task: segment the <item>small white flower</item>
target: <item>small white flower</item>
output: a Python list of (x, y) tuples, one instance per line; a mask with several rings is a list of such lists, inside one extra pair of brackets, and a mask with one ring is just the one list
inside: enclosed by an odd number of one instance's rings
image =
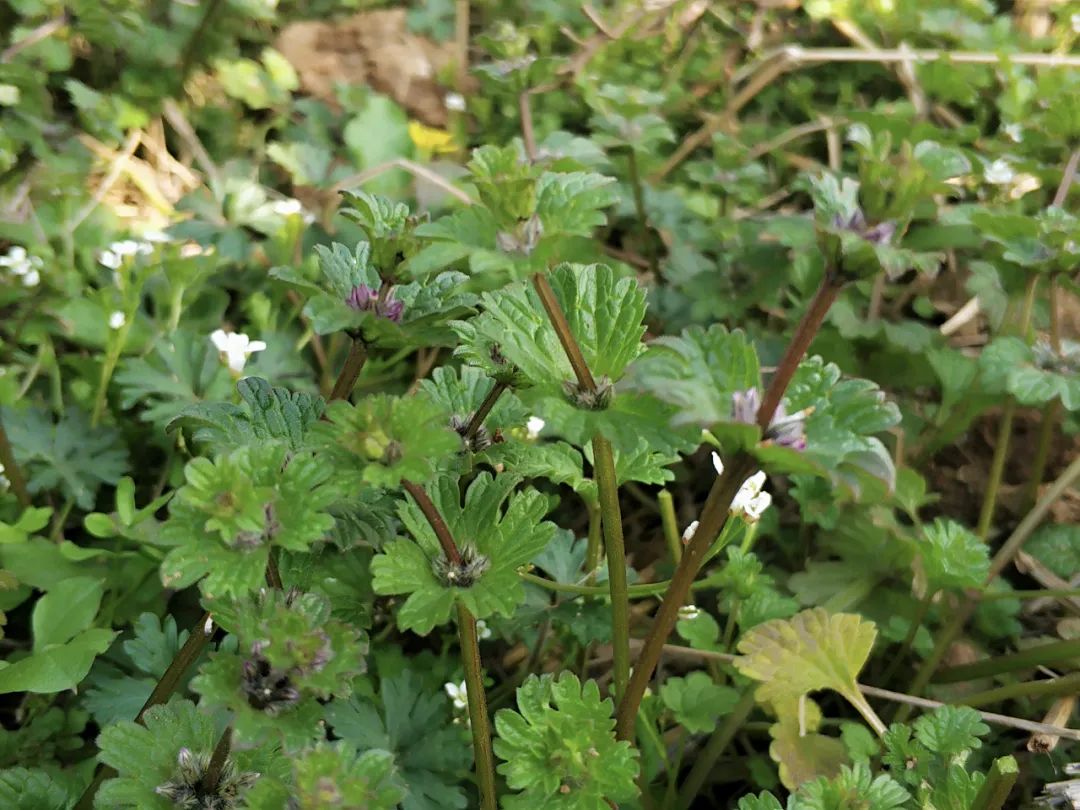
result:
[(733, 500), (729, 510), (733, 514), (746, 514), (749, 506), (762, 492), (762, 488), (766, 480), (766, 475), (763, 471), (759, 471), (744, 482)]
[(122, 265), (123, 259), (120, 255), (110, 250), (104, 250), (99, 253), (98, 258), (98, 262), (104, 266), (115, 271)]
[(111, 329), (118, 330), (123, 327), (126, 321), (125, 315), (122, 311), (116, 310), (118, 311), (113, 311), (109, 317), (108, 324)]
[(23, 276), (23, 282), (24, 286), (29, 287), (37, 286), (40, 281), (40, 275), (38, 271), (34, 269), (32, 269)]
[(253, 353), (265, 350), (267, 346), (265, 342), (257, 340), (251, 340), (246, 334), (238, 333), (227, 333), (219, 328), (211, 336), (211, 340), (225, 359), (230, 370), (235, 374), (240, 374), (243, 370), (247, 360)]
[(460, 112), (466, 110), (466, 101), (463, 95), (455, 92), (451, 92), (446, 94), (444, 101), (445, 105), (448, 110)]
[(689, 604), (679, 608), (678, 615), (679, 619), (684, 620), (693, 620), (697, 618), (701, 615), (701, 610), (695, 605)]
[(771, 495), (765, 491), (761, 491), (756, 495), (749, 499), (745, 505), (743, 511), (743, 515), (745, 520), (750, 523), (754, 523), (758, 521), (771, 504)]
[(303, 209), (301, 203), (297, 200), (293, 198), (288, 198), (273, 202), (270, 207), (273, 212), (280, 216), (289, 216), (301, 213)]
[(1011, 123), (1003, 127), (1004, 134), (1017, 144), (1023, 141), (1023, 131), (1022, 126), (1018, 123)]
[(712, 455), (712, 462), (718, 476), (723, 474), (725, 468), (721, 458), (717, 452), (713, 450)]
[(527, 421), (526, 426), (527, 432), (527, 436), (530, 440), (534, 440), (538, 438), (539, 434), (546, 424), (545, 420), (537, 416), (530, 416)]
[(1003, 159), (997, 159), (984, 169), (984, 177), (987, 182), (996, 185), (1006, 185), (1012, 182), (1016, 174), (1009, 163)]
[(12, 246), (6, 254), (0, 257), (0, 266), (11, 268), (24, 265), (27, 261), (27, 253), (24, 247), (18, 246)]
[(464, 710), (468, 707), (467, 688), (465, 681), (461, 681), (459, 685), (452, 682), (448, 682), (444, 684), (444, 689), (448, 696), (452, 700), (454, 708), (458, 710)]
[(172, 241), (172, 238), (165, 232), (158, 230), (149, 230), (142, 234), (143, 239), (151, 243), (162, 243)]
[(687, 526), (682, 535), (682, 540), (684, 544), (689, 543), (695, 535), (699, 525), (699, 521), (694, 520)]
[(203, 627), (203, 631), (204, 635), (209, 636), (213, 633), (214, 629), (214, 623), (212, 617), (207, 617)]
[(493, 637), (493, 633), (484, 620), (481, 619), (476, 622), (478, 638), (481, 640), (487, 640)]

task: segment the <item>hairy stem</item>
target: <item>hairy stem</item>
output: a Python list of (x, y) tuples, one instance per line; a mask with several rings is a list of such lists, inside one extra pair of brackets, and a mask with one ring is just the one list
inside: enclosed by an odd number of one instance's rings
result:
[[(993, 558), (986, 581), (987, 586), (1010, 564), (1023, 545), (1049, 512), (1050, 508), (1080, 477), (1080, 458), (1076, 458), (1070, 465), (1055, 481), (1035, 506), (1021, 522)], [(943, 627), (935, 640), (935, 646), (930, 654), (923, 662), (908, 690), (913, 695), (921, 695), (946, 653), (952, 642), (960, 633), (977, 606), (980, 593), (974, 592), (954, 611), (948, 624)], [(895, 717), (895, 722), (904, 722), (911, 713), (911, 706), (903, 706)]]
[(519, 94), (519, 112), (524, 146), (526, 155), (530, 162), (535, 162), (537, 153), (537, 147), (531, 109), (530, 92), (528, 88)]
[(344, 364), (329, 397), (330, 401), (349, 398), (366, 361), (367, 357), (367, 350), (365, 342), (359, 337), (354, 337)]
[(0, 418), (0, 462), (3, 466), (2, 474), (7, 478), (19, 504), (25, 508), (31, 506), (32, 500), (23, 474), (14, 456), (14, 452), (3, 424)]
[(91, 415), (91, 427), (97, 427), (103, 415), (107, 399), (107, 391), (109, 383), (117, 365), (131, 327), (132, 318), (125, 313), (125, 322), (110, 340), (103, 363)]
[(464, 668), (471, 730), (473, 739), (476, 767), (476, 777), (480, 795), (480, 807), (484, 810), (496, 810), (496, 795), (494, 761), (490, 727), (484, 690), (482, 667), (479, 650), (479, 642), (475, 619), (465, 606), (458, 603), (457, 612), (462, 661)]
[[(740, 451), (731, 461), (723, 475), (718, 476), (707, 497), (697, 532), (686, 547), (631, 677), (626, 694), (619, 704), (616, 717), (618, 738), (625, 740), (632, 739), (637, 712), (649, 681), (659, 662), (665, 642), (675, 627), (679, 608), (685, 604), (693, 583), (714, 540), (726, 523), (730, 506), (741, 485), (754, 469), (756, 461), (748, 454)], [(828, 270), (808, 309), (801, 320), (765, 393), (757, 415), (758, 426), (764, 431), (768, 426), (803, 356), (820, 328), (829, 309), (844, 285), (836, 273)]]
[(618, 488), (612, 447), (609, 441), (598, 434), (593, 440), (594, 471), (598, 488), (601, 514), (601, 522), (608, 568), (608, 583), (611, 600), (612, 622), (613, 679), (616, 702), (623, 697), (629, 677), (629, 603), (621, 512), (618, 497)]
[(738, 731), (746, 721), (755, 705), (754, 687), (746, 689), (733, 710), (725, 719), (723, 724), (716, 729), (710, 737), (704, 748), (698, 755), (680, 790), (677, 807), (681, 810), (688, 810), (705, 784), (715, 765)]
[[(588, 516), (588, 528), (585, 569), (588, 573), (588, 581), (591, 586), (595, 581), (596, 570), (599, 566), (602, 550), (602, 537), (600, 504), (596, 501), (587, 500), (586, 505)], [(593, 592), (600, 594), (606, 593), (606, 588), (596, 587)]]
[[(582, 585), (571, 583), (560, 583), (532, 574), (524, 572), (519, 572), (519, 576), (525, 581), (535, 584), (549, 591), (567, 593), (586, 596), (604, 596), (609, 594), (609, 590), (606, 586), (588, 585)], [(646, 598), (662, 595), (670, 585), (670, 579), (657, 582), (628, 585), (627, 590), (629, 598)], [(716, 586), (716, 582), (708, 577), (694, 582), (692, 586), (694, 590)]]
[(436, 536), (448, 561), (455, 565), (461, 565), (463, 561), (458, 548), (445, 521), (426, 492), (420, 485), (406, 479), (402, 479), (402, 487), (410, 494), (421, 510)]
[(473, 440), (485, 420), (501, 395), (509, 386), (504, 382), (495, 382), (478, 409), (470, 419), (463, 437), (467, 445)]

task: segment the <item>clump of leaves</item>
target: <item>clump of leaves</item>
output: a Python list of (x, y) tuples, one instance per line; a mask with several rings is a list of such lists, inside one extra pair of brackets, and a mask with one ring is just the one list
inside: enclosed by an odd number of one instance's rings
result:
[(517, 692), (517, 710), (503, 709), (496, 714), (495, 752), (505, 762), (498, 768), (506, 777), (510, 788), (519, 792), (503, 800), (506, 808), (595, 808), (608, 801), (627, 801), (637, 793), (634, 782), (637, 772), (636, 751), (626, 742), (615, 742), (611, 700), (602, 700), (595, 681), (580, 682), (574, 674), (565, 672), (557, 678), (551, 675), (530, 676)]

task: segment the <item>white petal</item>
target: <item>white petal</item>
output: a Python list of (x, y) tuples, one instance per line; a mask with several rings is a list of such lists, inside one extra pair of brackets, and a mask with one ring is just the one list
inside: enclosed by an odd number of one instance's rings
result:
[(538, 438), (539, 434), (546, 424), (545, 420), (537, 416), (530, 416), (526, 422), (527, 435), (529, 439), (534, 439)]
[(23, 284), (27, 287), (32, 287), (37, 285), (40, 280), (40, 275), (37, 270), (30, 270), (23, 278)]
[(222, 329), (218, 329), (211, 334), (210, 338), (218, 350), (223, 352), (227, 350), (229, 344), (228, 335)]
[(466, 108), (466, 100), (460, 93), (452, 92), (451, 93), (447, 93), (444, 100), (446, 108), (453, 111), (464, 111)]
[(256, 352), (265, 350), (267, 348), (267, 344), (263, 341), (259, 340), (249, 341), (245, 347), (245, 351), (248, 355)]
[(123, 327), (126, 321), (125, 314), (121, 311), (118, 310), (111, 313), (108, 323), (110, 328), (114, 330), (118, 330)]
[(104, 266), (114, 270), (119, 268), (122, 263), (122, 259), (120, 255), (110, 250), (106, 250), (99, 253), (98, 261)]
[(713, 465), (716, 471), (717, 475), (722, 475), (724, 471), (724, 465), (717, 451), (712, 451), (712, 459)]
[(682, 535), (682, 539), (684, 543), (689, 542), (694, 536), (699, 526), (699, 521), (694, 520), (687, 526)]

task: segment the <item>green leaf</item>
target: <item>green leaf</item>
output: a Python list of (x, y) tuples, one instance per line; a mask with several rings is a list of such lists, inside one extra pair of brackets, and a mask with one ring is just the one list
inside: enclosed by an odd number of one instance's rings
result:
[(11, 810), (67, 810), (77, 798), (45, 771), (17, 767), (0, 770), (0, 804)]
[[(628, 364), (644, 349), (640, 339), (644, 333), (645, 296), (634, 279), (617, 277), (607, 265), (578, 265), (562, 264), (548, 272), (548, 279), (594, 379), (620, 380)], [(519, 370), (527, 380), (554, 393), (561, 393), (563, 383), (575, 380), (571, 365), (548, 318), (538, 295), (531, 285), (519, 282), (494, 293), (485, 293), (481, 298), (483, 313), (467, 322), (453, 324), (463, 343), (455, 353), (494, 376), (498, 369), (492, 362), (493, 349)]]
[(289, 779), (259, 778), (254, 787), (245, 797), (244, 806), (250, 810), (277, 810), (282, 807), (318, 808), (331, 801), (341, 807), (353, 807), (368, 810), (396, 810), (404, 795), (403, 789), (396, 784), (393, 755), (388, 751), (371, 750), (358, 755), (346, 745), (319, 743), (314, 747), (288, 759), (292, 770)]
[(945, 757), (957, 757), (981, 746), (980, 737), (987, 735), (991, 729), (982, 721), (978, 712), (968, 706), (942, 706), (918, 718), (914, 724), (915, 739), (930, 751)]
[(382, 678), (375, 697), (368, 699), (355, 695), (347, 700), (334, 700), (326, 706), (326, 718), (336, 736), (360, 752), (383, 749), (393, 752), (397, 773), (396, 782), (404, 789), (403, 810), (442, 810), (446, 808), (464, 808), (467, 804), (465, 793), (460, 784), (460, 775), (470, 762), (470, 751), (463, 739), (461, 729), (453, 724), (445, 694), (426, 692), (417, 674), (407, 669), (396, 675)]
[(176, 621), (171, 615), (161, 619), (151, 613), (142, 613), (134, 623), (135, 637), (122, 642), (122, 648), (139, 670), (155, 677), (161, 677), (189, 635), (188, 631), (178, 631)]
[(357, 404), (341, 401), (332, 402), (326, 410), (326, 419), (312, 428), (312, 441), (340, 473), (341, 485), (347, 489), (358, 489), (365, 485), (396, 487), (402, 479), (427, 480), (438, 466), (459, 451), (462, 445), (460, 436), (452, 430), (445, 413), (425, 394), (408, 397), (395, 397), (379, 393), (362, 398)]
[[(106, 807), (122, 807), (169, 808), (177, 805), (160, 794), (159, 789), (165, 789), (178, 796), (197, 796), (196, 788), (206, 769), (220, 733), (219, 725), (212, 716), (198, 711), (191, 701), (176, 700), (168, 704), (151, 707), (146, 713), (142, 725), (129, 721), (123, 721), (104, 729), (98, 739), (101, 761), (118, 771), (117, 776), (104, 782), (96, 795), (96, 804)], [(230, 793), (242, 797), (260, 776), (272, 778), (281, 776), (287, 764), (278, 752), (268, 747), (246, 749), (235, 748), (227, 757), (218, 796)]]
[(832, 779), (820, 778), (804, 785), (788, 805), (789, 810), (858, 810), (898, 810), (904, 808), (910, 797), (907, 791), (888, 775), (882, 774), (875, 778), (866, 765), (857, 764), (851, 767), (843, 766), (837, 776)]
[(1024, 546), (1025, 551), (1033, 556), (1058, 576), (1068, 578), (1080, 571), (1080, 525), (1063, 523), (1045, 525), (1036, 531)]
[(244, 377), (236, 386), (242, 400), (242, 406), (226, 402), (205, 402), (186, 407), (167, 423), (166, 431), (186, 427), (191, 429), (196, 440), (206, 442), (217, 452), (233, 449), (248, 444), (283, 439), (294, 451), (303, 446), (309, 429), (323, 413), (324, 403), (320, 397), (272, 386), (260, 377)]
[(983, 585), (989, 572), (990, 562), (987, 546), (973, 533), (957, 522), (938, 518), (934, 523), (923, 528), (923, 537), (918, 546), (923, 572), (926, 577), (929, 593), (948, 588), (954, 589), (975, 588)]
[(678, 337), (662, 337), (650, 342), (648, 351), (633, 365), (632, 384), (637, 388), (648, 391), (660, 399), (678, 407), (675, 424), (693, 424), (707, 429), (719, 422), (730, 422), (732, 413), (732, 394), (760, 386), (760, 370), (755, 349), (741, 331), (730, 332), (723, 326), (716, 324), (706, 330), (699, 326), (686, 330)]
[(199, 334), (180, 328), (168, 337), (154, 342), (152, 352), (145, 357), (127, 359), (122, 362), (114, 378), (122, 393), (121, 404), (124, 409), (141, 406), (140, 419), (152, 423), (159, 428), (171, 423), (184, 411), (204, 401), (227, 398), (231, 389), (231, 378), (227, 368), (219, 359), (219, 353), (207, 335)]
[(325, 539), (336, 524), (330, 510), (342, 493), (331, 466), (310, 452), (293, 452), (283, 443), (271, 442), (241, 447), (215, 459), (195, 458), (184, 468), (186, 483), (170, 502), (170, 518), (162, 525), (159, 540), (172, 548), (162, 563), (162, 580), (174, 587), (185, 587), (206, 577), (201, 586), (204, 595), (229, 594), (240, 596), (262, 587), (270, 546), (305, 552), (312, 544)]
[(80, 508), (86, 511), (93, 510), (96, 492), (102, 484), (116, 484), (127, 469), (127, 452), (117, 430), (109, 427), (92, 428), (86, 413), (74, 407), (69, 409), (57, 424), (44, 412), (36, 408), (0, 409), (0, 414), (16, 457), (29, 478), (28, 487), (33, 494), (58, 488), (65, 497), (72, 498)]
[(741, 797), (737, 805), (737, 810), (785, 810), (780, 803), (771, 793), (764, 791), (757, 795), (748, 795)]
[(524, 589), (516, 571), (542, 551), (555, 534), (555, 525), (542, 520), (551, 503), (536, 489), (510, 494), (520, 479), (506, 473), (495, 478), (483, 472), (469, 485), (462, 505), (456, 479), (442, 476), (426, 489), (465, 559), (482, 560), (479, 575), (469, 575), (473, 583), (463, 586), (449, 584), (435, 571), (445, 559), (434, 532), (413, 500), (404, 503), (399, 514), (412, 539), (401, 538), (388, 545), (372, 564), (375, 592), (383, 595), (409, 594), (397, 614), (398, 626), (425, 635), (435, 626), (447, 622), (453, 604), (460, 600), (477, 619), (497, 615), (509, 616), (524, 599)]
[(613, 178), (587, 172), (557, 173), (548, 172), (542, 175), (537, 186), (536, 212), (541, 221), (545, 236), (557, 233), (590, 236), (596, 228), (604, 225), (607, 220), (603, 210), (619, 201), (618, 191)]
[(763, 682), (756, 693), (761, 702), (798, 698), (814, 690), (833, 689), (852, 701), (860, 698), (855, 679), (871, 652), (876, 635), (875, 625), (854, 614), (830, 614), (821, 607), (797, 613), (792, 619), (769, 621), (752, 629), (743, 636), (738, 645), (741, 656), (735, 659), (735, 666), (744, 675)]
[(79, 633), (91, 626), (99, 608), (104, 590), (104, 580), (90, 577), (77, 577), (60, 583), (39, 599), (34, 608), (32, 623), (35, 652), (39, 652), (52, 645), (63, 644)]
[(717, 685), (706, 672), (696, 671), (685, 677), (668, 678), (660, 690), (660, 696), (666, 706), (674, 715), (676, 721), (692, 733), (705, 733), (713, 730), (719, 718), (731, 712), (739, 701), (739, 692), (731, 687)]
[(509, 788), (520, 793), (504, 797), (503, 806), (510, 810), (524, 810), (537, 807), (591, 810), (610, 802), (628, 801), (636, 797), (637, 753), (627, 741), (615, 741), (611, 699), (601, 700), (596, 682), (588, 680), (583, 686), (572, 673), (565, 672), (556, 680), (552, 675), (530, 676), (517, 691), (518, 710), (503, 709), (496, 712), (494, 749), (497, 756), (504, 761), (497, 770), (506, 777)]
[(108, 649), (116, 633), (107, 629), (92, 628), (83, 631), (66, 643), (45, 648), (0, 669), (0, 693), (19, 692), (23, 691), (41, 694), (49, 694), (74, 688), (84, 679), (96, 656)]

